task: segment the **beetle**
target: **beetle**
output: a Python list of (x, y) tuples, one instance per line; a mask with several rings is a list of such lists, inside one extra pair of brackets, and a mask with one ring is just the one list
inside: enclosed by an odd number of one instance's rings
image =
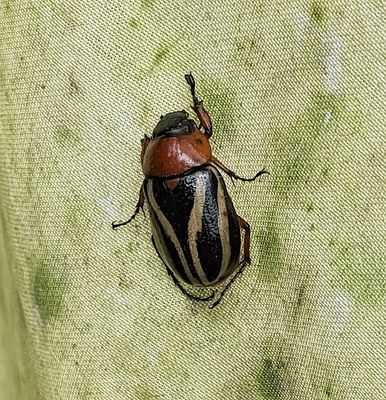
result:
[[(153, 244), (167, 271), (177, 287), (190, 299), (201, 301), (212, 301), (217, 291), (212, 289), (210, 296), (201, 297), (190, 293), (184, 286), (212, 288), (227, 282), (225, 287), (211, 304), (211, 309), (219, 304), (224, 294), (247, 265), (251, 263), (250, 254), (250, 225), (237, 214), (219, 169), (233, 179), (250, 182), (267, 173), (264, 169), (258, 172), (251, 178), (243, 178), (228, 168), (213, 156), (209, 140), (212, 135), (212, 124), (210, 116), (204, 107), (203, 102), (196, 97), (194, 76), (190, 73), (184, 76), (190, 88), (193, 104), (192, 108), (199, 121), (198, 127), (185, 110), (171, 112), (161, 117), (154, 129), (151, 137), (146, 135), (142, 140), (141, 163), (145, 178), (140, 189), (138, 201), (133, 215), (125, 222), (112, 222), (113, 229), (130, 223), (143, 208), (146, 201), (150, 216)], [(244, 230), (243, 253), (241, 260), (241, 230)]]

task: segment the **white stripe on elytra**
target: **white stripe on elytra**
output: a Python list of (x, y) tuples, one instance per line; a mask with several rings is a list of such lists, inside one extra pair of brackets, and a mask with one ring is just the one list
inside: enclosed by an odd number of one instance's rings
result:
[[(219, 173), (216, 168), (209, 166), (208, 169), (212, 171), (217, 178), (218, 185), (217, 186), (217, 194), (218, 216), (218, 226), (219, 232), (222, 248), (222, 262), (220, 271), (217, 277), (221, 278), (225, 276), (226, 269), (229, 265), (231, 254), (230, 236), (229, 227), (229, 219), (228, 215), (224, 189), (221, 183), (221, 177)], [(225, 216), (222, 212), (226, 212)]]
[(206, 184), (203, 172), (198, 172), (195, 174), (196, 182), (194, 194), (194, 201), (191, 212), (188, 225), (188, 241), (191, 255), (194, 267), (197, 274), (202, 283), (206, 286), (210, 283), (202, 267), (199, 256), (197, 245), (197, 236), (202, 230), (202, 222), (204, 210), (205, 200)]
[(186, 275), (188, 279), (193, 285), (199, 283), (193, 276), (191, 272), (184, 254), (183, 250), (180, 245), (179, 241), (175, 232), (174, 231), (172, 226), (159, 207), (154, 196), (153, 189), (153, 182), (150, 178), (147, 193), (149, 202), (156, 215), (166, 234), (170, 239), (173, 243), (184, 269)]

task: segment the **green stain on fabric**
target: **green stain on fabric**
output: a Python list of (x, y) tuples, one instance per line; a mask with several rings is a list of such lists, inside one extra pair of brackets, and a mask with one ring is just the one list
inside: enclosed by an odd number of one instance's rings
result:
[(140, 3), (142, 8), (146, 9), (149, 8), (153, 7), (156, 2), (156, 0), (141, 0)]
[(164, 45), (162, 45), (158, 47), (153, 58), (150, 70), (150, 74), (152, 72), (162, 64), (166, 59), (170, 52), (170, 48)]
[(80, 86), (78, 81), (72, 72), (70, 75), (69, 73), (69, 85), (70, 89), (69, 90), (71, 95), (77, 95), (80, 91)]
[(257, 75), (261, 73), (260, 67), (261, 61), (264, 57), (264, 52), (261, 44), (258, 39), (254, 37), (252, 38), (243, 35), (239, 35), (236, 40), (235, 44), (235, 48), (234, 61), (241, 64), (253, 75)]
[(278, 132), (277, 135), (284, 137), (283, 146), (279, 150), (281, 159), (285, 162), (285, 174), (273, 177), (275, 188), (282, 196), (288, 196), (290, 190), (296, 190), (300, 186), (308, 183), (307, 178), (316, 167), (318, 167), (317, 156), (320, 150), (318, 144), (322, 136), (327, 133), (331, 129), (329, 119), (334, 121), (339, 118), (341, 112), (344, 106), (344, 99), (340, 96), (332, 95), (318, 92), (315, 93), (308, 109), (288, 130), (288, 132)]
[(278, 229), (279, 225), (277, 221), (277, 213), (273, 212), (267, 212), (264, 218), (266, 222), (264, 229), (260, 230), (257, 235), (259, 246), (259, 268), (261, 268), (262, 278), (267, 281), (271, 281), (277, 279), (280, 275), (283, 264), (280, 237)]
[(45, 322), (57, 316), (61, 310), (64, 291), (66, 286), (66, 282), (65, 267), (64, 263), (59, 262), (49, 262), (43, 261), (37, 268), (35, 273), (34, 280), (33, 291), (34, 301), (38, 309), (41, 319)]
[(260, 391), (264, 398), (268, 400), (274, 400), (282, 398), (283, 391), (283, 371), (284, 363), (280, 361), (275, 361), (271, 359), (264, 359), (262, 370), (259, 381), (260, 385)]
[(134, 28), (132, 29), (137, 28), (139, 27), (139, 21), (136, 19), (134, 18), (130, 18), (132, 19), (129, 19), (128, 23), (129, 27)]
[[(282, 202), (286, 203), (292, 199), (294, 192), (297, 196), (298, 188), (307, 186), (309, 178), (319, 166), (318, 159), (320, 141), (324, 139), (325, 135), (330, 134), (330, 119), (334, 120), (338, 118), (344, 106), (344, 102), (341, 96), (327, 94), (321, 91), (315, 91), (309, 106), (301, 116), (289, 127), (288, 131), (277, 132), (277, 136), (282, 137), (281, 144), (278, 149), (278, 159), (282, 160), (283, 168), (283, 173), (270, 175), (278, 200), (278, 204)], [(264, 214), (265, 226), (258, 232), (258, 240), (260, 247), (260, 256), (259, 263), (262, 273), (262, 278), (268, 281), (277, 280), (284, 265), (283, 255), (284, 251), (281, 244), (283, 232), (279, 230), (282, 224), (279, 220), (279, 215), (275, 210)], [(316, 232), (318, 228), (317, 223), (311, 222), (308, 226), (309, 232)], [(314, 210), (314, 204), (310, 203), (305, 207), (308, 214)]]
[(56, 134), (56, 140), (62, 144), (72, 145), (76, 145), (79, 144), (81, 140), (79, 136), (74, 130), (75, 129), (71, 129), (66, 126), (62, 126), (57, 129)]
[(383, 266), (382, 255), (378, 254), (372, 247), (371, 243), (367, 244), (348, 245), (337, 240), (329, 243), (337, 249), (337, 255), (333, 262), (337, 271), (337, 276), (334, 282), (335, 286), (350, 294), (357, 303), (362, 305), (376, 303), (382, 298), (386, 297), (386, 272)]
[(322, 27), (326, 24), (328, 16), (327, 13), (326, 6), (320, 2), (318, 1), (312, 1), (310, 5), (310, 12), (311, 20), (316, 24)]
[(157, 399), (160, 397), (159, 396), (151, 391), (148, 387), (144, 385), (139, 385), (135, 390), (135, 399), (140, 400), (150, 400)]
[(306, 207), (306, 211), (309, 213), (313, 212), (315, 210), (315, 206), (313, 202), (311, 202), (307, 204)]

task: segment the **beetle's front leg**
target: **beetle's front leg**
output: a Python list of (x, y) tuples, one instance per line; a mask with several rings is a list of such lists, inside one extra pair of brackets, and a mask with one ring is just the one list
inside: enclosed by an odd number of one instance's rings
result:
[(244, 181), (250, 182), (255, 180), (260, 176), (264, 174), (268, 174), (270, 173), (264, 170), (259, 171), (256, 175), (251, 178), (245, 178), (238, 175), (234, 172), (228, 168), (217, 159), (216, 158), (212, 156), (209, 162), (213, 165), (216, 166), (223, 171), (229, 176), (234, 179), (240, 180), (246, 182)]
[(200, 126), (204, 129), (205, 134), (209, 139), (212, 135), (212, 122), (210, 117), (208, 113), (205, 109), (203, 105), (203, 101), (198, 100), (195, 93), (195, 81), (193, 75), (190, 73), (185, 75), (185, 78), (190, 87), (193, 101), (193, 105), (192, 108), (196, 114), (200, 122)]
[(132, 216), (126, 221), (125, 222), (117, 223), (115, 220), (112, 224), (112, 228), (115, 229), (121, 226), (125, 225), (129, 223), (133, 220), (140, 210), (144, 213), (143, 207), (145, 201), (144, 188), (142, 183), (141, 188), (139, 194), (139, 198), (134, 212)]

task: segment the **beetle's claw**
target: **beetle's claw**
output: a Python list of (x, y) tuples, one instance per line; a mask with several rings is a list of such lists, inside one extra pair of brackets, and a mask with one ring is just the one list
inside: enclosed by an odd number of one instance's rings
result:
[(241, 261), (240, 266), (240, 267), (244, 267), (246, 264), (250, 265), (251, 263), (251, 259), (248, 255), (248, 257), (246, 257)]
[(218, 306), (222, 298), (222, 296), (214, 302), (209, 306), (209, 309), (213, 309)]
[(246, 181), (253, 181), (257, 179), (259, 177), (265, 174), (268, 174), (269, 176), (269, 172), (264, 170), (264, 169), (260, 171), (256, 173), (256, 174), (253, 178), (249, 179), (246, 179)]
[(112, 222), (112, 229), (114, 230), (121, 226), (128, 224), (130, 221), (131, 223), (132, 218), (131, 217), (128, 221), (122, 222), (118, 222), (116, 221)]
[(234, 177), (235, 176), (230, 175), (230, 178), (233, 186), (235, 187), (236, 183), (235, 185), (235, 179), (238, 179)]
[(189, 74), (185, 74), (185, 78), (187, 82), (190, 85), (188, 86), (194, 87), (195, 85), (195, 81), (193, 76), (191, 72)]
[(268, 174), (269, 176), (270, 173), (264, 169), (263, 170), (258, 172), (256, 175), (256, 177), (257, 177), (264, 174)]
[(201, 298), (199, 299), (202, 301), (209, 301), (213, 299), (215, 294), (215, 293), (213, 290), (212, 292), (209, 296)]

